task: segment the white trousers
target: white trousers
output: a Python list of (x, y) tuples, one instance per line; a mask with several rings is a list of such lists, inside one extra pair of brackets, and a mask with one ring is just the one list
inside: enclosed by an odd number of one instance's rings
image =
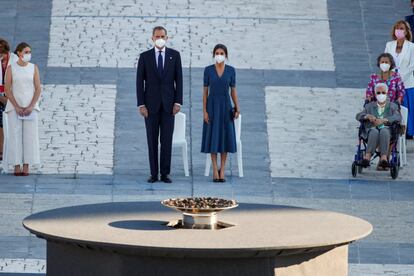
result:
[(13, 110), (7, 113), (8, 126), (7, 149), (7, 160), (8, 164), (13, 166), (17, 165), (26, 164), (32, 165), (40, 163), (40, 157), (38, 127), (38, 112), (34, 109), (35, 114), (35, 118), (32, 120), (23, 120), (19, 119), (17, 113)]

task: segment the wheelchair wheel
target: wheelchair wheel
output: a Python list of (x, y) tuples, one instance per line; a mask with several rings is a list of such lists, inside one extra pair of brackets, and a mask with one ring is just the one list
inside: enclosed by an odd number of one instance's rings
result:
[(357, 169), (358, 171), (357, 165), (355, 160), (352, 164), (351, 173), (352, 171), (352, 176), (355, 177), (357, 176)]
[(363, 171), (363, 167), (361, 166), (357, 166), (358, 170), (357, 168), (359, 174), (361, 174)]
[(396, 179), (398, 176), (399, 170), (399, 166), (397, 165), (395, 166), (394, 166), (390, 168), (390, 172), (392, 179)]

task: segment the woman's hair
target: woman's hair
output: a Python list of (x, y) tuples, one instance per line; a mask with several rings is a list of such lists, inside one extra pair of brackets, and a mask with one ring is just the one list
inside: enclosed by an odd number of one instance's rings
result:
[(375, 91), (379, 90), (377, 89), (382, 87), (386, 90), (384, 91), (388, 93), (388, 88), (387, 84), (383, 83), (377, 83), (375, 86), (374, 91), (377, 92)]
[(10, 47), (7, 41), (1, 38), (0, 39), (0, 54), (1, 54), (5, 53), (10, 52)]
[(224, 51), (226, 58), (228, 58), (228, 51), (226, 46), (222, 44), (218, 44), (214, 47), (213, 52), (213, 58), (215, 55), (216, 50), (221, 49)]
[(395, 62), (394, 59), (392, 55), (388, 53), (384, 53), (380, 54), (377, 58), (377, 67), (380, 67), (380, 62), (381, 58), (385, 58), (384, 57), (389, 59), (391, 64), (390, 65), (390, 70), (394, 69), (396, 65), (395, 66)]
[(412, 34), (410, 25), (405, 21), (403, 20), (399, 20), (394, 24), (392, 29), (391, 36), (394, 39), (392, 40), (397, 40), (397, 37), (395, 35), (395, 31), (397, 27), (401, 24), (403, 24), (405, 26), (406, 30), (406, 38), (408, 41), (412, 41)]
[(14, 54), (18, 55), (18, 52), (22, 52), (24, 48), (28, 47), (31, 48), (31, 46), (25, 42), (22, 42), (18, 44), (14, 52)]

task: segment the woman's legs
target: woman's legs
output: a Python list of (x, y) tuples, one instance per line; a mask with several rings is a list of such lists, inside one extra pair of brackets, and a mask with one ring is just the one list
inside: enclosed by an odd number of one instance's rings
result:
[(217, 158), (217, 154), (215, 153), (211, 153), (211, 157), (213, 168), (213, 179), (219, 179), (218, 169)]
[(227, 153), (221, 153), (221, 162), (220, 173), (219, 178), (223, 180), (224, 178), (225, 180), (225, 165), (227, 157)]
[(23, 120), (22, 132), (23, 134), (23, 173), (28, 175), (29, 171), (29, 164), (40, 164), (39, 151), (39, 145), (38, 126), (37, 111), (33, 111), (35, 118), (32, 120)]
[(14, 173), (20, 173), (21, 171), (20, 164), (24, 163), (23, 162), (23, 151), (22, 147), (23, 141), (22, 124), (22, 120), (18, 119), (17, 114), (14, 110), (8, 113), (8, 136), (7, 154), (7, 159), (9, 163), (14, 165)]

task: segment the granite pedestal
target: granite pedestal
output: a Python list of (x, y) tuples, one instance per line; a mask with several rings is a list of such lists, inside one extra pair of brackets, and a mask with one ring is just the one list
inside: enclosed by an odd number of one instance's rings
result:
[(234, 226), (219, 230), (179, 229), (168, 227), (167, 223), (181, 218), (179, 213), (164, 207), (158, 202), (123, 202), (77, 206), (52, 210), (32, 215), (24, 220), (23, 224), (30, 232), (47, 241), (47, 275), (53, 275), (179, 275), (255, 275), (259, 276), (278, 275), (330, 275), (343, 276), (348, 274), (348, 244), (366, 236), (372, 231), (372, 225), (361, 219), (343, 214), (325, 211), (284, 206), (249, 204), (241, 204), (238, 208), (220, 213), (219, 220)]

